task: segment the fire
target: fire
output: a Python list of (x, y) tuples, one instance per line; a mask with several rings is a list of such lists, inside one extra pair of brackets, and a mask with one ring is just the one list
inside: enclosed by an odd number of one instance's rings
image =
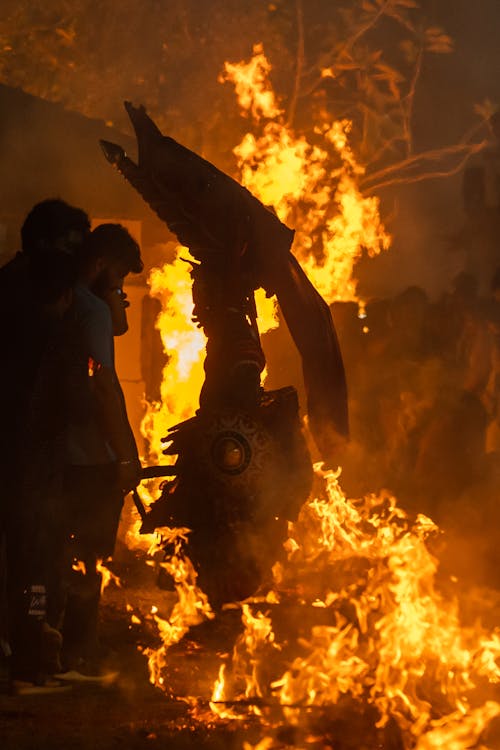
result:
[(83, 573), (81, 574), (86, 575), (86, 567), (84, 562), (80, 560), (74, 559), (72, 563), (72, 569), (73, 571)]
[(189, 265), (181, 259), (189, 252), (180, 246), (175, 261), (153, 270), (149, 278), (150, 294), (162, 302), (162, 311), (156, 323), (169, 359), (163, 373), (161, 392), (161, 404), (156, 408), (150, 408), (142, 426), (143, 433), (150, 442), (150, 452), (155, 457), (160, 457), (162, 448), (161, 438), (166, 436), (170, 427), (192, 416), (197, 406), (198, 395), (203, 381), (203, 362), (206, 339), (203, 333), (192, 321), (193, 306)]
[[(112, 582), (116, 587), (121, 588), (121, 582), (120, 578), (107, 567), (102, 559), (98, 559), (97, 563), (96, 568), (98, 572), (101, 576), (101, 595), (107, 587)], [(112, 558), (108, 558), (105, 562), (110, 562)]]
[(364, 250), (372, 257), (389, 247), (390, 239), (379, 216), (379, 200), (375, 197), (362, 195), (357, 183), (365, 170), (357, 161), (349, 143), (350, 123), (347, 119), (317, 125), (315, 143), (309, 143), (305, 136), (294, 132), (286, 123), (284, 111), (280, 106), (268, 80), (271, 67), (259, 44), (250, 63), (225, 64), (223, 80), (233, 82), (243, 115), (252, 117), (257, 135), (250, 131), (235, 149), (242, 183), (266, 205), (271, 205), (283, 222), (296, 228), (294, 251), (314, 285), (329, 303), (338, 300), (358, 300), (353, 274), (355, 265)]
[(214, 615), (206, 596), (199, 588), (196, 583), (197, 575), (191, 562), (182, 552), (182, 546), (187, 542), (188, 529), (173, 529), (163, 528), (161, 532), (163, 542), (174, 545), (173, 554), (165, 561), (159, 564), (173, 577), (178, 598), (168, 619), (164, 619), (157, 614), (157, 607), (152, 607), (152, 613), (162, 640), (162, 646), (158, 649), (147, 649), (143, 652), (147, 655), (151, 683), (157, 686), (161, 686), (165, 683), (162, 673), (167, 663), (167, 651), (173, 645), (179, 642), (192, 626), (200, 623), (207, 619), (213, 619)]
[[(100, 589), (101, 595), (108, 586), (113, 582), (116, 587), (121, 588), (122, 584), (120, 578), (107, 567), (104, 562), (111, 563), (111, 557), (104, 561), (100, 558), (96, 561), (96, 571), (101, 577), (101, 585)], [(73, 571), (78, 572), (85, 576), (87, 575), (87, 569), (84, 561), (80, 560), (74, 559), (72, 563), (72, 567)]]
[(419, 740), (416, 746), (416, 750), (440, 750), (444, 748), (448, 750), (462, 750), (474, 747), (486, 747), (478, 745), (485, 726), (500, 713), (500, 707), (496, 702), (488, 701), (483, 707), (473, 710), (467, 718), (460, 712), (441, 720), (431, 722), (431, 730)]
[[(356, 182), (364, 171), (357, 162), (348, 141), (351, 124), (346, 120), (320, 125), (317, 134), (323, 145), (313, 144), (286, 125), (283, 111), (269, 81), (271, 66), (258, 44), (250, 61), (236, 64), (226, 63), (221, 80), (233, 82), (242, 112), (262, 131), (257, 136), (249, 131), (234, 151), (238, 159), (241, 182), (265, 204), (271, 206), (285, 223), (297, 226), (294, 250), (314, 284), (328, 301), (357, 299), (353, 269), (364, 248), (371, 256), (388, 247), (390, 240), (380, 220), (378, 198), (362, 196)], [(149, 280), (151, 295), (161, 299), (163, 309), (157, 323), (169, 361), (164, 370), (160, 406), (149, 408), (142, 426), (143, 434), (149, 439), (152, 457), (161, 456), (161, 438), (167, 434), (168, 428), (194, 415), (203, 379), (204, 334), (191, 321), (193, 307), (189, 266), (181, 258), (189, 254), (185, 248), (179, 248), (176, 260), (153, 271)], [(275, 300), (266, 298), (262, 289), (257, 291), (260, 332), (264, 333), (278, 325)]]
[(220, 83), (229, 80), (234, 82), (238, 100), (244, 114), (249, 114), (256, 120), (260, 120), (262, 116), (269, 119), (281, 116), (281, 111), (277, 103), (276, 98), (269, 81), (271, 66), (263, 51), (263, 46), (259, 44), (254, 46), (254, 54), (248, 63), (242, 62), (235, 64), (225, 62), (224, 71), (219, 78)]
[[(259, 613), (249, 619), (247, 603), (243, 612), (244, 631), (233, 649), (230, 681), (226, 666), (224, 691), (218, 681), (215, 690), (233, 703), (247, 696), (266, 696), (268, 703), (276, 703), (283, 709), (283, 720), (298, 725), (302, 719), (304, 706), (335, 706), (344, 695), (376, 707), (380, 726), (396, 718), (407, 748), (418, 738), (418, 748), (469, 747), (465, 740), (477, 739), (492, 718), (500, 713), (500, 704), (489, 700), (478, 708), (473, 691), (500, 682), (500, 631), (486, 632), (480, 625), (465, 627), (460, 624), (458, 602), (445, 598), (436, 584), (437, 561), (428, 550), (429, 540), (439, 531), (429, 518), (419, 515), (413, 522), (390, 496), (369, 496), (357, 501), (346, 499), (334, 472), (323, 473), (316, 467), (325, 485), (320, 496), (305, 504), (296, 523), (291, 526), (288, 559), (280, 571), (274, 594), (278, 600), (293, 588), (304, 609), (303, 620), (312, 619), (309, 632), (300, 632), (293, 645), (276, 643), (271, 619)], [(262, 651), (263, 635), (255, 630), (256, 617), (265, 620), (266, 657), (255, 664), (255, 652)], [(329, 611), (329, 624), (315, 624), (312, 606)], [(276, 679), (269, 676), (269, 663), (273, 659)], [(296, 629), (291, 619), (288, 633)], [(275, 659), (281, 650), (285, 658)]]
[[(345, 498), (335, 474), (318, 471), (318, 496), (306, 502), (296, 523), (291, 527), (287, 562), (276, 565), (274, 587), (260, 604), (249, 602), (241, 605), (244, 631), (235, 644), (230, 662), (221, 665), (210, 703), (213, 713), (230, 719), (243, 714), (232, 705), (241, 701), (245, 711), (260, 714), (259, 704), (273, 705), (281, 714), (282, 722), (298, 725), (304, 720), (304, 707), (336, 705), (344, 695), (376, 710), (381, 728), (391, 719), (398, 722), (406, 749), (467, 748), (476, 742), (491, 719), (500, 713), (500, 704), (490, 700), (479, 706), (474, 690), (492, 691), (490, 686), (500, 680), (500, 633), (460, 625), (458, 603), (443, 596), (436, 581), (438, 563), (429, 550), (437, 526), (422, 514), (411, 520), (390, 496), (368, 496), (356, 501)], [(288, 126), (268, 79), (270, 66), (260, 46), (250, 63), (226, 64), (223, 79), (232, 82), (245, 115), (253, 120), (253, 128), (235, 149), (243, 184), (297, 231), (294, 249), (315, 285), (328, 301), (358, 299), (353, 268), (364, 250), (373, 256), (387, 248), (390, 240), (380, 219), (378, 199), (362, 194), (357, 184), (363, 172), (349, 144), (350, 123), (346, 120), (319, 124), (314, 144)], [(176, 261), (152, 272), (150, 293), (160, 298), (164, 309), (157, 323), (170, 360), (164, 372), (161, 406), (150, 411), (143, 426), (155, 456), (161, 455), (161, 440), (170, 426), (194, 415), (203, 379), (204, 336), (191, 322), (192, 304), (189, 268), (178, 256)], [(180, 640), (192, 625), (214, 616), (206, 598), (197, 586), (195, 571), (180, 549), (188, 531), (171, 530), (174, 554), (162, 564), (174, 579), (179, 599), (168, 619), (154, 615), (163, 643), (159, 651), (147, 650), (152, 683), (164, 686), (168, 647)], [(291, 591), (304, 612), (297, 634), (280, 643), (274, 631), (272, 612), (257, 608), (283, 606)], [(260, 330), (273, 323), (275, 302), (270, 300)], [(256, 747), (273, 747), (273, 739), (267, 736)], [(289, 633), (297, 632), (297, 623), (290, 623)]]
[[(375, 198), (365, 199), (356, 187), (356, 180), (363, 171), (356, 162), (348, 143), (349, 122), (333, 123), (321, 131), (323, 147), (312, 144), (286, 126), (282, 110), (269, 82), (270, 65), (261, 48), (257, 48), (250, 63), (226, 64), (223, 79), (234, 82), (240, 106), (263, 129), (259, 136), (248, 133), (235, 151), (238, 158), (242, 182), (267, 205), (272, 205), (282, 220), (298, 225), (295, 250), (320, 288), (329, 300), (355, 298), (355, 289), (352, 274), (355, 261), (365, 246), (373, 255), (389, 243), (378, 216), (378, 204)], [(163, 310), (157, 322), (169, 360), (163, 374), (161, 405), (149, 408), (141, 429), (149, 441), (152, 459), (161, 456), (161, 441), (170, 427), (194, 415), (203, 378), (204, 335), (191, 321), (193, 307), (189, 266), (180, 259), (188, 253), (184, 248), (179, 248), (176, 261), (152, 272), (149, 282), (151, 294), (161, 299)], [(184, 635), (193, 618), (209, 615), (208, 603), (196, 587), (194, 570), (184, 558), (176, 554), (164, 565), (177, 582), (179, 600), (168, 621), (155, 616), (164, 644), (159, 651), (148, 653), (152, 682), (161, 684), (161, 671), (166, 662), (166, 649)], [(277, 325), (275, 300), (266, 298), (261, 289), (256, 294), (260, 332), (264, 333)], [(260, 614), (254, 616), (249, 609), (244, 609), (245, 623), (258, 641), (258, 631), (264, 645), (272, 643), (271, 623)], [(258, 695), (258, 679), (255, 673), (249, 693)], [(250, 672), (258, 667), (255, 654), (247, 665)], [(214, 705), (223, 693), (222, 671), (219, 698), (215, 689)]]
[[(264, 698), (261, 674), (265, 660), (266, 652), (270, 649), (280, 650), (280, 646), (276, 645), (271, 619), (260, 612), (253, 614), (248, 604), (242, 604), (242, 621), (245, 627), (244, 633), (235, 646), (233, 657), (233, 668), (232, 679), (245, 682), (245, 691), (243, 695), (247, 698)], [(238, 718), (238, 713), (228, 712), (224, 703), (228, 697), (228, 691), (226, 683), (226, 666), (222, 664), (214, 688), (210, 705), (213, 711), (221, 718)], [(256, 705), (252, 705), (250, 710), (259, 715), (261, 714)]]

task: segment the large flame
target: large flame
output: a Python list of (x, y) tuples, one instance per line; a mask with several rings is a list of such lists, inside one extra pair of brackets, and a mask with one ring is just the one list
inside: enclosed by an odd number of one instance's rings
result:
[[(227, 668), (220, 671), (213, 696), (212, 710), (225, 712), (221, 700), (235, 705), (239, 699), (265, 696), (269, 704), (276, 703), (283, 709), (285, 721), (298, 725), (304, 719), (303, 709), (308, 706), (334, 706), (345, 695), (377, 708), (380, 726), (396, 718), (407, 748), (419, 738), (418, 748), (450, 747), (465, 748), (500, 711), (500, 704), (491, 700), (479, 705), (475, 689), (500, 682), (500, 632), (489, 633), (479, 625), (464, 627), (460, 623), (457, 601), (444, 597), (436, 583), (437, 561), (428, 550), (429, 538), (438, 531), (430, 519), (419, 514), (413, 523), (390, 496), (369, 496), (357, 501), (348, 500), (342, 491), (336, 473), (323, 473), (324, 491), (304, 505), (297, 522), (291, 526), (286, 565), (276, 569), (276, 586), (270, 601), (279, 601), (294, 588), (297, 603), (304, 607), (303, 620), (314, 622), (314, 610), (329, 611), (328, 624), (312, 624), (308, 633), (301, 633), (292, 643), (278, 643), (273, 632), (271, 619), (260, 613), (250, 618), (248, 604), (242, 606), (244, 630), (232, 652), (230, 689), (227, 685)], [(280, 614), (280, 627), (283, 631), (284, 602)], [(291, 618), (287, 633), (294, 633), (294, 623)], [(255, 628), (256, 618), (266, 627)], [(272, 661), (275, 677), (268, 673)]]
[[(349, 124), (346, 120), (323, 126), (317, 137), (321, 144), (309, 143), (306, 138), (285, 125), (283, 113), (269, 81), (270, 65), (261, 48), (257, 47), (250, 63), (226, 64), (222, 80), (233, 81), (241, 108), (252, 121), (252, 129), (235, 149), (240, 169), (239, 179), (265, 204), (272, 206), (283, 221), (297, 227), (297, 237), (294, 249), (305, 265), (314, 282), (329, 301), (356, 298), (353, 266), (365, 247), (373, 255), (389, 244), (380, 220), (377, 199), (363, 197), (355, 183), (363, 171), (356, 161), (348, 143)], [(186, 248), (179, 248), (176, 260), (153, 271), (149, 280), (151, 295), (160, 299), (163, 309), (157, 323), (169, 361), (164, 369), (160, 404), (149, 406), (142, 428), (149, 445), (149, 460), (159, 460), (162, 447), (161, 440), (171, 426), (190, 417), (195, 413), (203, 380), (204, 335), (191, 321), (193, 307), (189, 266), (181, 258), (187, 255)], [(182, 605), (180, 601), (169, 621), (157, 619), (164, 643), (159, 652), (149, 654), (153, 683), (161, 684), (161, 666), (165, 666), (167, 646), (181, 638), (191, 619), (189, 611), (184, 618), (180, 615)], [(275, 300), (266, 298), (261, 289), (256, 296), (260, 332), (264, 333), (277, 325)], [(184, 571), (186, 590), (197, 590), (191, 573)], [(131, 546), (139, 546), (137, 527), (127, 535)], [(178, 555), (169, 564), (169, 571), (175, 576), (176, 565), (185, 566)], [(252, 619), (251, 612), (245, 611), (248, 624)], [(143, 490), (144, 499), (150, 499), (147, 490)], [(203, 601), (199, 611), (205, 611)]]
[[(389, 238), (380, 219), (378, 198), (362, 196), (356, 182), (364, 170), (357, 162), (348, 141), (350, 123), (346, 120), (321, 125), (317, 133), (321, 145), (312, 143), (286, 125), (284, 115), (269, 80), (271, 65), (258, 44), (250, 61), (236, 64), (226, 63), (221, 80), (233, 82), (242, 112), (252, 119), (253, 128), (234, 150), (238, 158), (241, 182), (266, 205), (271, 205), (284, 222), (296, 227), (295, 251), (315, 285), (328, 301), (357, 299), (356, 284), (353, 274), (355, 264), (365, 249), (372, 256), (389, 246)], [(189, 265), (180, 259), (189, 251), (180, 247), (176, 260), (152, 271), (149, 282), (151, 295), (161, 299), (163, 310), (157, 322), (169, 360), (163, 374), (160, 406), (149, 408), (142, 431), (149, 440), (152, 457), (160, 456), (162, 439), (170, 426), (194, 415), (203, 379), (204, 334), (190, 321), (193, 308)], [(257, 296), (260, 332), (264, 333), (277, 325), (275, 300), (266, 298), (260, 289)]]
[[(272, 206), (283, 221), (296, 228), (294, 250), (315, 285), (328, 302), (358, 299), (353, 271), (364, 250), (373, 256), (389, 246), (390, 239), (380, 219), (378, 198), (362, 196), (357, 183), (364, 170), (357, 162), (348, 141), (351, 124), (346, 120), (323, 123), (316, 131), (321, 145), (311, 142), (286, 125), (284, 114), (269, 81), (271, 66), (260, 45), (256, 45), (252, 59), (238, 64), (226, 63), (220, 81), (231, 81), (234, 85), (242, 113), (252, 119), (252, 129), (234, 149), (239, 164), (241, 182), (265, 204)], [(194, 415), (203, 379), (204, 334), (191, 322), (192, 306), (189, 266), (181, 258), (189, 253), (185, 248), (179, 248), (176, 260), (152, 271), (149, 281), (151, 295), (161, 299), (163, 310), (157, 323), (169, 361), (163, 373), (160, 405), (149, 407), (142, 429), (149, 442), (152, 457), (159, 457), (162, 439), (170, 426)], [(277, 326), (275, 299), (266, 298), (263, 290), (258, 290), (256, 298), (261, 334)]]
[(294, 250), (317, 289), (329, 303), (338, 300), (357, 300), (356, 283), (353, 274), (355, 264), (365, 250), (372, 257), (388, 247), (390, 240), (380, 219), (378, 198), (362, 196), (357, 180), (365, 173), (363, 167), (359, 165), (349, 144), (350, 121), (344, 120), (322, 123), (316, 127), (314, 143), (309, 141), (286, 124), (285, 115), (269, 82), (270, 65), (263, 52), (261, 45), (257, 45), (250, 63), (226, 64), (223, 79), (234, 83), (241, 111), (253, 117), (253, 128), (235, 149), (242, 183), (265, 204), (273, 207), (282, 221), (297, 229)]
[(163, 346), (169, 358), (163, 372), (161, 388), (161, 404), (149, 408), (142, 426), (143, 433), (150, 441), (150, 453), (155, 458), (160, 457), (162, 448), (161, 439), (166, 436), (169, 428), (178, 423), (193, 416), (196, 409), (198, 396), (203, 380), (203, 362), (206, 339), (202, 331), (192, 322), (193, 306), (189, 265), (182, 258), (189, 252), (181, 246), (173, 263), (167, 263), (161, 268), (153, 269), (149, 278), (150, 295), (159, 299), (162, 305), (162, 311), (156, 323), (161, 335)]
[[(390, 496), (368, 496), (356, 502), (346, 499), (334, 474), (320, 476), (321, 489), (306, 503), (289, 537), (287, 563), (275, 567), (275, 588), (266, 596), (270, 608), (292, 592), (311, 620), (311, 628), (303, 626), (297, 638), (281, 644), (274, 633), (272, 613), (250, 602), (242, 606), (243, 633), (235, 645), (231, 660), (222, 664), (212, 697), (212, 711), (226, 718), (242, 715), (233, 706), (241, 699), (245, 716), (253, 699), (255, 713), (264, 702), (279, 707), (284, 721), (299, 725), (306, 706), (333, 706), (345, 695), (376, 710), (381, 727), (391, 719), (398, 721), (406, 747), (427, 750), (443, 747), (463, 750), (477, 742), (485, 726), (500, 712), (499, 703), (477, 699), (478, 687), (491, 697), (491, 685), (499, 681), (500, 634), (460, 625), (458, 602), (445, 597), (436, 583), (437, 561), (429, 551), (429, 542), (438, 531), (430, 519), (420, 515), (412, 522)], [(363, 172), (349, 144), (350, 123), (346, 120), (320, 124), (313, 143), (289, 127), (268, 80), (270, 65), (259, 47), (250, 63), (226, 64), (223, 79), (234, 83), (240, 104), (253, 126), (236, 149), (241, 181), (266, 204), (273, 206), (282, 220), (298, 229), (294, 249), (315, 285), (328, 301), (357, 299), (354, 266), (364, 250), (373, 256), (388, 247), (389, 239), (380, 220), (378, 199), (361, 194), (357, 183)], [(161, 441), (170, 426), (194, 414), (203, 378), (204, 336), (192, 323), (191, 283), (188, 266), (179, 259), (152, 273), (151, 293), (162, 300), (163, 310), (157, 324), (170, 359), (164, 374), (161, 406), (150, 411), (144, 425), (154, 456), (160, 453)], [(161, 650), (148, 652), (153, 683), (162, 685), (168, 647), (179, 640), (193, 623), (212, 616), (209, 604), (196, 586), (194, 571), (177, 549), (165, 566), (176, 582), (180, 599), (169, 619), (156, 618), (163, 641)], [(273, 739), (266, 737), (256, 747), (272, 747)], [(261, 318), (273, 318), (274, 302), (269, 309)], [(326, 615), (314, 624), (314, 612)]]

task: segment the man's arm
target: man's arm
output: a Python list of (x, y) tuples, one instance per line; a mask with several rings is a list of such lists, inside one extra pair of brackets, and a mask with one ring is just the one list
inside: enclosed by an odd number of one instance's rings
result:
[(136, 486), (140, 479), (140, 465), (135, 440), (129, 423), (123, 393), (114, 366), (113, 333), (112, 318), (108, 307), (104, 301), (93, 301), (93, 306), (87, 309), (81, 320), (83, 334), (88, 353), (96, 365), (93, 372), (95, 401), (104, 436), (117, 458), (120, 487), (127, 492)]
[(98, 412), (101, 420), (104, 432), (109, 443), (118, 460), (120, 486), (125, 492), (133, 489), (138, 483), (140, 479), (141, 468), (134, 436), (127, 415), (123, 393), (114, 369), (107, 367), (100, 367), (94, 375), (94, 390)]

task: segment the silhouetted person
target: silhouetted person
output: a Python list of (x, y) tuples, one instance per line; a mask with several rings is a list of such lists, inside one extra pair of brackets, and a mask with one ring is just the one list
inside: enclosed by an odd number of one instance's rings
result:
[(63, 550), (61, 519), (63, 515), (62, 483), (64, 463), (64, 447), (68, 415), (72, 413), (74, 404), (84, 410), (84, 393), (75, 393), (68, 378), (71, 346), (74, 340), (67, 326), (66, 315), (72, 301), (72, 293), (76, 278), (74, 258), (64, 253), (45, 253), (30, 265), (32, 291), (27, 306), (31, 313), (16, 325), (20, 346), (15, 359), (10, 360), (12, 382), (7, 395), (16, 402), (17, 414), (10, 431), (12, 449), (9, 481), (10, 501), (7, 506), (7, 532), (10, 639), (13, 650), (13, 676), (42, 682), (44, 673), (57, 670), (61, 636), (49, 626), (55, 625), (51, 617), (59, 592), (60, 557)]
[[(43, 671), (41, 643), (36, 644), (26, 635), (36, 619), (41, 628), (32, 632), (40, 634), (46, 615), (46, 592), (49, 576), (47, 550), (53, 543), (49, 500), (57, 498), (53, 483), (57, 477), (56, 465), (62, 455), (60, 437), (65, 417), (65, 401), (61, 387), (50, 388), (63, 369), (51, 366), (51, 352), (60, 347), (61, 323), (71, 300), (76, 271), (73, 252), (84, 240), (90, 229), (88, 218), (84, 212), (59, 200), (48, 200), (36, 205), (27, 216), (21, 231), (22, 249), (12, 260), (0, 269), (0, 345), (3, 363), (0, 373), (0, 394), (3, 425), (0, 438), (0, 465), (2, 472), (0, 523), (6, 543), (7, 577), (10, 604), (8, 616), (14, 649), (14, 674), (38, 680)], [(37, 603), (37, 597), (26, 594), (33, 585), (45, 590)], [(25, 619), (32, 610), (32, 621)], [(46, 378), (49, 370), (53, 378)]]
[[(97, 560), (109, 557), (113, 552), (124, 496), (140, 482), (141, 470), (135, 440), (128, 420), (125, 402), (115, 369), (113, 337), (115, 330), (127, 329), (122, 291), (124, 279), (130, 272), (139, 273), (143, 267), (138, 245), (122, 226), (106, 224), (96, 227), (79, 257), (79, 275), (72, 312), (76, 329), (81, 337), (83, 358), (87, 370), (92, 396), (92, 403), (85, 422), (70, 423), (68, 436), (65, 481), (68, 510), (68, 531), (74, 538), (73, 555), (85, 563), (85, 597), (82, 588), (68, 602), (64, 632), (67, 665), (71, 667), (88, 668), (97, 651), (97, 618), (101, 579), (96, 568)], [(116, 299), (110, 305), (105, 301), (114, 295)]]

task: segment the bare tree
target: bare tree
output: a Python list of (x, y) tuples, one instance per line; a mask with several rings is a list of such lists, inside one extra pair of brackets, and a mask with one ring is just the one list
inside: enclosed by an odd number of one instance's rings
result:
[[(415, 154), (413, 129), (416, 98), (423, 64), (429, 55), (451, 53), (453, 40), (441, 29), (425, 21), (417, 0), (278, 0), (212, 0), (209, 4), (191, 0), (124, 0), (120, 4), (109, 0), (3, 0), (0, 18), (0, 81), (125, 128), (121, 102), (126, 97), (146, 104), (163, 129), (223, 164), (231, 159), (231, 149), (249, 124), (241, 122), (230, 90), (216, 82), (226, 60), (239, 60), (249, 56), (254, 42), (261, 41), (273, 65), (273, 81), (287, 114), (287, 124), (299, 131), (312, 133), (321, 120), (348, 118), (353, 122), (352, 137), (358, 160), (366, 167), (365, 188), (372, 189), (459, 170), (467, 156), (482, 147), (467, 133), (459, 144), (423, 154)], [(488, 112), (483, 107), (477, 126), (488, 120)]]

